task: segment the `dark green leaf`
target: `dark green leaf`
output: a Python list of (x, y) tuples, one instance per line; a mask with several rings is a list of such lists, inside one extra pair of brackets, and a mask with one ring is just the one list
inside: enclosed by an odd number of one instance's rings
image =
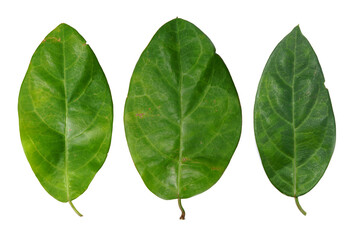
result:
[(335, 122), (329, 94), (324, 84), (324, 77), (316, 55), (309, 42), (302, 34), (299, 27), (295, 27), (293, 31), (284, 38), (277, 46), (271, 55), (262, 74), (257, 93), (254, 111), (254, 120), (256, 141), (265, 171), (272, 184), (283, 194), (294, 197), (300, 210), (305, 214), (298, 202), (298, 197), (307, 193), (317, 184), (327, 168), (335, 146)]
[(110, 146), (113, 119), (111, 94), (104, 74), (91, 48), (76, 30), (65, 24), (61, 24), (48, 35), (39, 46), (33, 56), (20, 90), (18, 107), (21, 139), (26, 156), (37, 178), (48, 193), (61, 202), (69, 202), (74, 209), (71, 201), (81, 195), (87, 188), (94, 176), (104, 163)]
[(205, 191), (217, 182), (226, 168), (239, 141), (241, 129), (241, 109), (237, 93), (228, 70), (220, 57), (215, 53), (215, 49), (212, 43), (205, 34), (192, 24), (184, 20), (177, 18), (167, 23), (160, 28), (142, 54), (133, 73), (125, 108), (124, 119), (126, 135), (130, 151), (137, 169), (149, 190), (163, 199), (178, 199), (184, 218), (184, 212), (181, 206), (181, 199), (188, 198)]

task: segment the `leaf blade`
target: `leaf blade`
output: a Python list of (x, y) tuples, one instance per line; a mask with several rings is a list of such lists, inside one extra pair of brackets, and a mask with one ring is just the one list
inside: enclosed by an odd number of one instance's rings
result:
[(335, 120), (329, 95), (324, 83), (324, 79), (321, 68), (316, 55), (309, 42), (302, 34), (298, 25), (277, 46), (269, 58), (262, 75), (257, 92), (254, 110), (254, 126), (256, 141), (264, 169), (270, 181), (279, 191), (288, 196), (297, 197), (305, 194), (311, 190), (321, 178), (327, 167), (335, 146)]
[[(177, 199), (188, 198), (207, 190), (220, 178), (230, 160), (240, 138), (241, 126), (241, 112), (240, 103), (230, 75), (224, 63), (216, 53), (213, 44), (199, 29), (192, 24), (182, 19), (174, 19), (160, 28), (142, 54), (134, 70), (125, 107), (124, 120), (126, 136), (129, 148), (136, 167), (147, 187), (156, 195), (164, 199)], [(222, 138), (231, 138), (229, 145), (222, 143)], [(215, 133), (230, 126), (232, 131)], [(217, 151), (220, 146), (224, 147), (223, 152)]]
[(112, 101), (110, 91), (104, 74), (94, 54), (81, 35), (73, 28), (65, 24), (61, 24), (44, 39), (35, 52), (32, 58), (27, 72), (20, 90), (18, 108), (19, 114), (20, 136), (26, 156), (36, 176), (46, 191), (56, 199), (62, 202), (70, 202), (78, 197), (85, 191), (93, 178), (104, 162), (110, 145), (112, 128)]

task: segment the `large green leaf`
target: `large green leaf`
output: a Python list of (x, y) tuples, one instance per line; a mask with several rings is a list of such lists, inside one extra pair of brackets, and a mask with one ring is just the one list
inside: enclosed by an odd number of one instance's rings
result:
[(238, 96), (230, 75), (223, 61), (215, 52), (214, 46), (204, 33), (192, 24), (177, 17), (160, 28), (142, 54), (136, 66), (132, 76), (125, 108), (124, 119), (126, 136), (131, 154), (137, 169), (148, 189), (161, 198), (166, 199), (177, 199), (182, 212), (181, 220), (185, 217), (181, 203), (181, 199), (188, 198), (205, 191), (217, 182), (226, 168), (239, 141), (241, 129), (241, 110)]
[(302, 34), (298, 26), (277, 45), (269, 59), (262, 74), (257, 93), (254, 111), (254, 121), (256, 141), (265, 171), (272, 184), (283, 194), (294, 197), (298, 208), (305, 214), (298, 201), (298, 197), (305, 194), (315, 186), (325, 172), (333, 152), (335, 144), (335, 122), (329, 94), (324, 84), (324, 77), (316, 55), (309, 42)]
[(33, 56), (20, 90), (18, 107), (21, 139), (26, 156), (37, 178), (48, 193), (61, 202), (69, 202), (73, 208), (78, 214), (71, 201), (81, 195), (87, 188), (94, 176), (104, 163), (109, 149), (111, 139), (113, 115), (112, 108), (112, 100), (108, 84), (104, 74), (91, 48), (76, 30), (65, 24), (61, 24), (48, 35), (39, 46)]

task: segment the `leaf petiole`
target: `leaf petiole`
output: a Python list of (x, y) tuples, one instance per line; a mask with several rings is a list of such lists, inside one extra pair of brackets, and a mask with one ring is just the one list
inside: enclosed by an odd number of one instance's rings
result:
[(83, 216), (75, 207), (71, 201), (69, 201), (69, 203), (72, 208), (76, 213), (78, 216), (82, 217)]
[(295, 196), (294, 199), (295, 197), (295, 201), (298, 208), (303, 215), (306, 216), (307, 213), (306, 212), (301, 206), (299, 202), (298, 197)]
[(180, 217), (180, 220), (185, 220), (185, 211), (183, 207), (182, 208), (181, 200), (182, 199), (178, 198), (178, 204), (180, 209), (182, 213)]

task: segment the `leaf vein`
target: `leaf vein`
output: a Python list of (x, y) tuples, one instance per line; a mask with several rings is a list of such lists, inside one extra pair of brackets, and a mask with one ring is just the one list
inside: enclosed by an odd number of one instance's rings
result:
[(292, 125), (292, 123), (288, 120), (279, 114), (276, 110), (271, 101), (269, 96), (267, 84), (265, 83), (266, 96), (270, 106), (273, 111), (279, 118), (285, 122), (290, 125)]
[[(266, 129), (265, 129), (262, 121), (260, 121), (261, 125), (263, 129), (263, 131), (267, 137), (267, 138), (271, 144), (275, 147), (276, 150), (280, 152), (280, 153), (286, 157), (287, 157), (292, 160), (294, 158), (288, 154), (280, 149), (277, 145), (271, 138), (268, 133)], [(261, 115), (260, 115), (261, 117), (263, 116)]]
[[(300, 128), (308, 119), (311, 115), (313, 111), (314, 110), (316, 105), (317, 105), (320, 93), (320, 88), (321, 88), (319, 85), (318, 90), (316, 95), (316, 99), (315, 102), (306, 116), (295, 128), (296, 129)], [(314, 79), (317, 71), (317, 69), (314, 74), (313, 80)]]
[(58, 170), (63, 172), (64, 170), (60, 168), (54, 164), (43, 155), (39, 150), (33, 140), (30, 136), (29, 134), (28, 137), (30, 141), (34, 147), (34, 148), (42, 158), (54, 168)]

